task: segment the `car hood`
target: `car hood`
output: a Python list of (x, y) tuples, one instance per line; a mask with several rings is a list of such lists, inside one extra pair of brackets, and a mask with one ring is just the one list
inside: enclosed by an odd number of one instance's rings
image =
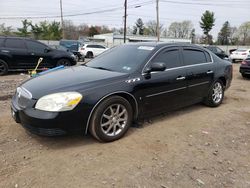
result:
[(38, 99), (45, 95), (54, 93), (58, 92), (71, 91), (78, 91), (80, 92), (84, 90), (90, 89), (94, 87), (102, 86), (105, 84), (111, 84), (112, 82), (116, 82), (121, 79), (126, 78), (129, 74), (97, 69), (84, 66), (75, 66), (73, 67), (69, 67), (61, 70), (57, 70), (49, 73), (32, 78), (23, 83), (21, 86), (29, 91), (32, 95), (32, 99)]

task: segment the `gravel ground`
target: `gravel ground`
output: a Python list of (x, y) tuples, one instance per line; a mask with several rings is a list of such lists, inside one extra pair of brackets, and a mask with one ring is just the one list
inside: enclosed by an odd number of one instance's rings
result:
[(205, 187), (219, 188), (223, 187), (250, 188), (250, 80), (243, 79), (238, 72), (239, 65), (234, 63), (234, 76), (232, 85), (226, 92), (223, 104), (217, 108), (210, 108), (199, 104), (170, 113), (162, 115), (149, 119), (139, 128), (131, 128), (124, 138), (112, 143), (100, 143), (89, 136), (84, 137), (79, 135), (53, 138), (41, 137), (30, 134), (12, 120), (10, 113), (10, 98), (18, 84), (27, 79), (27, 75), (14, 74), (0, 77), (0, 180), (0, 187), (119, 187), (148, 188)]

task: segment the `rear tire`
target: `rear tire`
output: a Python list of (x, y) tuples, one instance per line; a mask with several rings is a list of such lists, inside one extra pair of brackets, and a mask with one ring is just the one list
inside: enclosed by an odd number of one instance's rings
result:
[(250, 75), (249, 75), (242, 73), (242, 77), (245, 78), (250, 78)]
[(0, 59), (0, 76), (5, 75), (8, 73), (8, 65), (5, 61)]
[(71, 64), (69, 60), (67, 59), (62, 59), (58, 60), (58, 61), (56, 65), (57, 66), (61, 66), (62, 65), (67, 66), (71, 66)]
[(208, 93), (208, 95), (205, 99), (204, 102), (207, 106), (211, 107), (215, 107), (219, 106), (222, 102), (224, 97), (224, 86), (221, 80), (218, 80), (214, 82)]
[(93, 58), (93, 52), (87, 52), (86, 57), (89, 58)]
[(108, 98), (101, 102), (95, 110), (91, 118), (89, 130), (93, 137), (94, 137), (98, 140), (104, 142), (109, 142), (114, 141), (121, 138), (127, 131), (131, 125), (132, 123), (133, 111), (131, 106), (129, 102), (125, 99), (119, 96), (113, 96)]

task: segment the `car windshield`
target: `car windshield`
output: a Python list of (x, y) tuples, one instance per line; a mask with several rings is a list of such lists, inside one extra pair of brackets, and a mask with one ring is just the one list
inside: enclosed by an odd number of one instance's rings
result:
[(126, 45), (120, 45), (122, 46), (115, 47), (105, 52), (99, 56), (87, 63), (88, 68), (89, 67), (101, 69), (114, 71), (119, 72), (130, 73), (136, 71), (140, 65), (141, 66), (144, 63), (147, 58), (151, 53), (155, 47), (154, 46), (150, 46)]

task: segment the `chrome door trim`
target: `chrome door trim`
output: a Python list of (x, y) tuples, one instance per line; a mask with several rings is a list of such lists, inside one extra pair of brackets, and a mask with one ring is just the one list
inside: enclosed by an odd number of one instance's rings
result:
[(170, 90), (157, 93), (145, 96), (147, 97), (145, 98), (147, 98), (159, 95), (172, 92), (184, 89), (188, 88), (186, 87), (181, 87), (179, 88)]

